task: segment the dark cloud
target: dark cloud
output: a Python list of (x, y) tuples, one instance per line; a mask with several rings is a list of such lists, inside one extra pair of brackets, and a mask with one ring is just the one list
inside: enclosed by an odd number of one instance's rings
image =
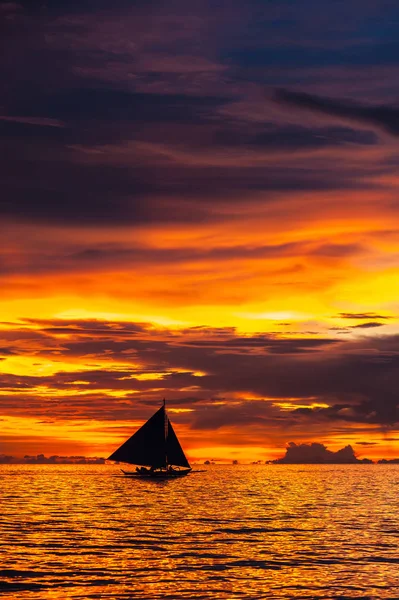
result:
[(350, 319), (360, 320), (365, 319), (389, 319), (393, 318), (391, 316), (383, 315), (371, 312), (363, 313), (348, 313), (344, 312), (346, 313), (339, 313), (339, 317), (341, 318)]
[(60, 320), (48, 319), (33, 319), (27, 318), (21, 321), (21, 325), (30, 326), (28, 325), (40, 326), (42, 332), (54, 334), (77, 334), (81, 336), (107, 336), (118, 337), (119, 335), (126, 336), (136, 335), (140, 333), (150, 332), (154, 327), (148, 323), (137, 323), (114, 321), (103, 321), (94, 319), (88, 320), (72, 320), (64, 319)]
[(356, 325), (351, 326), (352, 329), (358, 329), (356, 328), (366, 329), (379, 327), (384, 325), (384, 323), (374, 322), (366, 322), (368, 323), (364, 323)]
[[(224, 167), (147, 164), (140, 164), (140, 158), (137, 154), (134, 165), (78, 164), (73, 149), (61, 149), (59, 155), (48, 147), (45, 153), (35, 157), (25, 157), (16, 150), (15, 155), (9, 152), (8, 160), (2, 167), (2, 187), (4, 200), (0, 206), (0, 215), (24, 222), (38, 222), (83, 225), (118, 225), (150, 223), (190, 223), (213, 222), (227, 217), (214, 210), (218, 205), (222, 207), (242, 203), (244, 196), (252, 202), (266, 202), (259, 192), (269, 193), (270, 202), (276, 201), (275, 195), (282, 192), (291, 192), (295, 194), (305, 191), (359, 189), (373, 189), (373, 184), (364, 179), (364, 173), (349, 172), (338, 177), (327, 170), (317, 169), (292, 169), (288, 179), (285, 169), (273, 167)], [(27, 152), (30, 147), (24, 146), (23, 153)], [(21, 169), (24, 173), (24, 179), (20, 178)]]
[(0, 350), (0, 355), (6, 356), (10, 356), (16, 354), (16, 351), (13, 349), (9, 347), (1, 347)]
[(0, 133), (2, 137), (10, 138), (8, 137), (27, 139), (33, 134), (38, 134), (37, 128), (46, 129), (46, 138), (49, 139), (53, 138), (54, 139), (60, 138), (60, 133), (53, 129), (65, 128), (65, 124), (59, 121), (52, 119), (21, 117), (4, 117), (0, 116)]
[(352, 255), (358, 254), (364, 251), (364, 249), (361, 245), (357, 244), (321, 244), (312, 250), (311, 253), (312, 255), (324, 257), (330, 257), (334, 258), (339, 257), (354, 256)]
[(308, 339), (304, 338), (292, 339), (283, 339), (270, 335), (266, 336), (258, 335), (243, 337), (233, 337), (229, 339), (219, 340), (189, 340), (185, 343), (189, 346), (217, 348), (219, 346), (221, 351), (226, 350), (237, 350), (238, 352), (245, 351), (245, 349), (260, 348), (267, 352), (279, 354), (294, 354), (308, 352), (319, 349), (322, 347), (338, 343), (335, 339), (322, 338)]
[(97, 87), (66, 90), (60, 92), (46, 93), (40, 92), (28, 98), (24, 97), (14, 99), (13, 106), (14, 116), (23, 115), (27, 117), (39, 117), (57, 119), (66, 122), (90, 123), (105, 120), (114, 122), (149, 123), (171, 122), (175, 124), (196, 122), (200, 124), (204, 120), (211, 118), (216, 108), (220, 107), (231, 100), (226, 98), (199, 96), (198, 97), (181, 94), (134, 93), (127, 91), (115, 89), (104, 89)]
[(10, 260), (10, 251), (4, 261), (0, 262), (0, 275), (68, 273), (88, 272), (92, 273), (109, 272), (117, 266), (118, 269), (125, 268), (131, 270), (135, 265), (152, 267), (201, 264), (205, 261), (220, 261), (233, 264), (236, 260), (259, 261), (272, 261), (279, 258), (305, 256), (316, 256), (338, 258), (352, 257), (364, 253), (364, 247), (354, 244), (345, 244), (316, 245), (311, 242), (304, 242), (264, 245), (260, 243), (251, 245), (235, 245), (219, 248), (203, 246), (199, 247), (182, 246), (178, 248), (159, 249), (133, 245), (113, 243), (99, 243), (95, 246), (74, 243), (62, 245), (58, 249), (55, 245), (50, 249), (44, 243), (41, 253), (30, 256), (21, 248), (15, 249), (13, 256), (14, 260)]
[[(373, 131), (357, 131), (349, 127), (309, 127), (276, 121), (271, 114), (252, 115), (251, 105), (257, 93), (258, 80), (243, 81), (239, 71), (243, 56), (250, 68), (254, 61), (245, 52), (264, 52), (264, 33), (253, 19), (252, 4), (269, 34), (276, 35), (275, 19), (257, 2), (242, 7), (237, 2), (227, 16), (222, 8), (199, 4), (189, 10), (179, 1), (166, 11), (161, 3), (151, 3), (151, 16), (145, 2), (87, 3), (46, 3), (33, 8), (34, 3), (23, 3), (15, 19), (7, 20), (6, 51), (0, 63), (0, 75), (7, 84), (3, 97), (0, 130), (3, 140), (0, 149), (6, 158), (2, 163), (0, 215), (25, 222), (99, 226), (114, 224), (173, 223), (205, 223), (230, 218), (226, 206), (248, 202), (268, 202), (281, 193), (300, 194), (305, 191), (369, 190), (384, 185), (370, 180), (385, 171), (387, 166), (374, 163), (366, 178), (362, 164), (336, 170), (329, 163), (271, 164), (261, 162), (278, 151), (288, 156), (354, 145), (367, 147), (377, 143)], [(226, 63), (224, 48), (244, 44)], [(233, 114), (239, 103), (250, 104), (244, 113)], [(300, 12), (295, 13), (301, 28), (309, 29)], [(281, 34), (291, 21), (283, 19)]]
[[(26, 257), (16, 266), (16, 261), (11, 264), (9, 260), (0, 265), (0, 274), (33, 273), (59, 273), (63, 271), (67, 272), (109, 270), (118, 265), (118, 269), (124, 266), (131, 268), (133, 264), (148, 265), (167, 265), (200, 262), (204, 260), (221, 260), (228, 261), (236, 259), (271, 260), (275, 258), (300, 254), (313, 254), (314, 248), (306, 243), (278, 244), (273, 245), (233, 246), (222, 248), (211, 248), (203, 247), (199, 248), (185, 247), (166, 249), (146, 248), (138, 245), (131, 247), (121, 244), (100, 244), (96, 247), (84, 247), (84, 249), (73, 247), (69, 250), (65, 248), (56, 251), (54, 247), (47, 255), (44, 251), (40, 256), (34, 256), (31, 261)], [(341, 247), (337, 244), (335, 251), (337, 255), (343, 254)], [(360, 249), (353, 245), (351, 249), (353, 255)], [(349, 247), (345, 253), (351, 253)]]
[(357, 445), (369, 446), (378, 445), (378, 443), (377, 442), (373, 442), (364, 441), (360, 442), (356, 442)]
[(280, 89), (275, 92), (274, 98), (278, 103), (332, 116), (346, 119), (382, 129), (394, 136), (399, 136), (399, 107), (385, 105), (375, 106), (368, 106), (353, 102), (326, 97), (317, 96), (317, 95)]
[(371, 145), (378, 143), (376, 135), (370, 131), (358, 131), (345, 127), (335, 127), (313, 128), (294, 125), (277, 125), (269, 122), (266, 127), (258, 124), (256, 133), (247, 128), (239, 129), (233, 127), (221, 129), (215, 132), (214, 143), (225, 147), (250, 147), (256, 149), (262, 149), (294, 151), (342, 146), (348, 144)]
[[(94, 2), (91, 0), (57, 0), (57, 2), (36, 3), (29, 0), (18, 0), (18, 2), (9, 2), (9, 0), (1, 0), (0, 7), (3, 5), (16, 5), (28, 15), (33, 15), (55, 17), (67, 14), (95, 14), (99, 11), (105, 11), (108, 9), (112, 13), (108, 0), (97, 0)], [(113, 10), (120, 10), (129, 8), (132, 3), (128, 0), (115, 0), (112, 5)], [(145, 3), (141, 0), (135, 0), (135, 7), (144, 7)], [(157, 0), (151, 0), (151, 4), (154, 8), (158, 4)]]
[(262, 401), (254, 401), (250, 402), (242, 401), (234, 401), (221, 403), (219, 398), (215, 398), (215, 401), (196, 406), (194, 416), (191, 422), (191, 428), (195, 430), (219, 430), (225, 427), (235, 427), (240, 426), (245, 427), (256, 426), (262, 428), (272, 427), (278, 421), (279, 415), (279, 410), (274, 408), (272, 404)]
[[(328, 428), (330, 423), (352, 423), (393, 427), (399, 423), (399, 410), (396, 390), (399, 385), (399, 336), (382, 336), (343, 341), (313, 338), (286, 339), (275, 335), (254, 334), (243, 337), (231, 330), (195, 328), (180, 332), (138, 324), (68, 321), (66, 327), (56, 320), (50, 325), (48, 321), (42, 324), (43, 328), (30, 331), (16, 329), (7, 337), (15, 350), (20, 344), (22, 353), (32, 352), (37, 360), (49, 359), (80, 362), (86, 368), (74, 373), (56, 373), (50, 376), (21, 376), (2, 374), (1, 388), (10, 392), (9, 398), (2, 397), (2, 405), (23, 406), (23, 411), (42, 410), (83, 418), (128, 419), (135, 413), (140, 419), (145, 405), (165, 396), (185, 407), (196, 409), (192, 417), (182, 417), (197, 427), (220, 427), (224, 419), (239, 424), (242, 419), (255, 420), (257, 415), (305, 426), (313, 423)], [(59, 402), (48, 405), (43, 391), (28, 396), (22, 403), (22, 395), (37, 387), (58, 390)], [(301, 406), (293, 410), (279, 409), (279, 402), (287, 399)], [(235, 399), (235, 395), (261, 398), (258, 405)], [(125, 393), (124, 400), (112, 396), (112, 390)]]

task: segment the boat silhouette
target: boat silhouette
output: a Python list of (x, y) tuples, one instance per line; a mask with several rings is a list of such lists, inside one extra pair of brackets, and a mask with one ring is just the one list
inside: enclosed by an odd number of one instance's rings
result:
[(191, 472), (191, 467), (184, 453), (167, 414), (164, 400), (161, 408), (157, 410), (154, 415), (114, 452), (107, 458), (109, 460), (136, 465), (135, 471), (126, 471), (121, 469), (125, 475), (141, 478), (175, 478), (184, 476)]

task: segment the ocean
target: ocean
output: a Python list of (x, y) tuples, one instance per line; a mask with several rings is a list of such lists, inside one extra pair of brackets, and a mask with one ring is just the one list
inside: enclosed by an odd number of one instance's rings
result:
[(71, 599), (264, 599), (399, 598), (399, 465), (215, 465), (193, 467), (206, 470), (181, 479), (165, 481), (137, 480), (122, 477), (118, 465), (0, 465), (0, 592), (5, 598), (66, 600)]

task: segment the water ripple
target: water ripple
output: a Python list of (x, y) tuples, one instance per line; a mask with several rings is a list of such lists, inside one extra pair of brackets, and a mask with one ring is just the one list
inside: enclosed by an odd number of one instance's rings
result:
[(398, 554), (399, 530), (398, 467), (390, 465), (316, 466), (211, 466), (203, 473), (180, 480), (159, 482), (137, 481), (120, 477), (116, 467), (84, 465), (0, 466), (2, 505), (0, 516), (0, 594), (8, 598), (65, 600), (102, 599), (189, 599), (193, 600), (276, 599), (399, 599)]

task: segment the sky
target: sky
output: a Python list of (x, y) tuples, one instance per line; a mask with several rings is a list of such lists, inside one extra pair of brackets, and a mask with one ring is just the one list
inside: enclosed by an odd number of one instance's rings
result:
[(399, 90), (399, 5), (394, 1), (350, 0), (322, 3), (312, 0), (153, 1), (101, 0), (0, 2), (1, 37), (0, 176), (0, 452), (18, 457), (26, 454), (107, 456), (160, 406), (164, 397), (177, 434), (190, 460), (268, 460), (282, 455), (287, 443), (324, 442), (332, 452), (350, 443), (360, 457), (399, 457), (399, 211), (398, 192)]

